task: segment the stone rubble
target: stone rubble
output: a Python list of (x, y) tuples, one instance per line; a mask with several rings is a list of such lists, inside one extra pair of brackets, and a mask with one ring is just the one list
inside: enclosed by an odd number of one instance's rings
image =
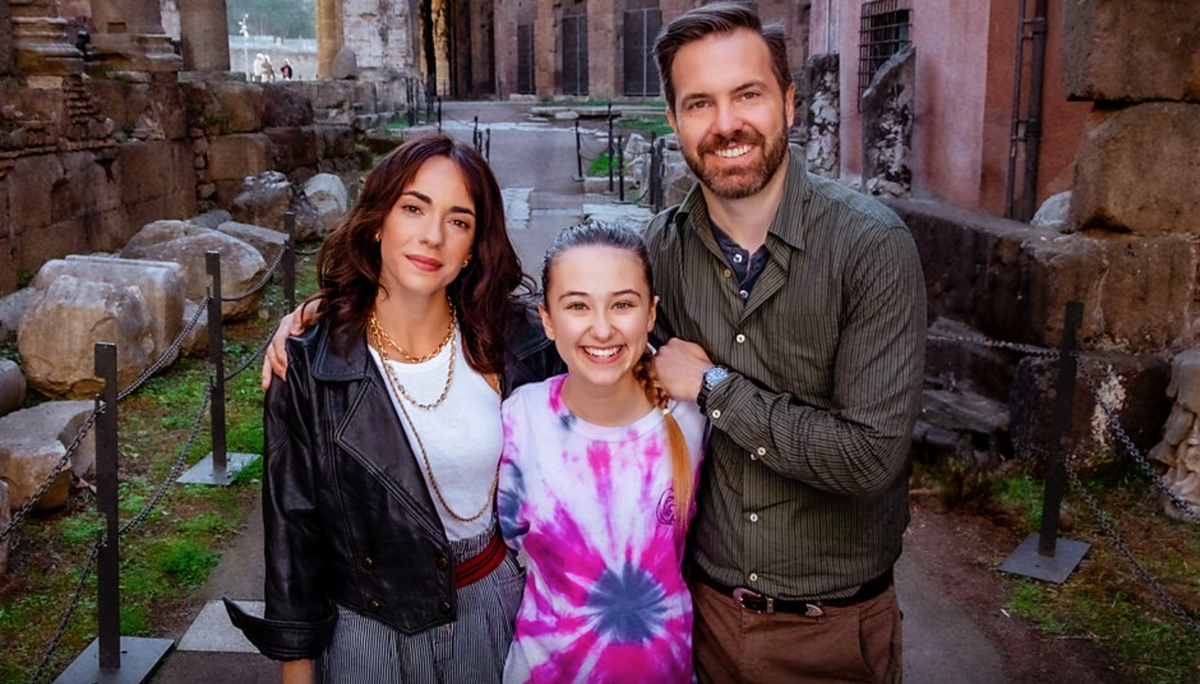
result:
[[(1177, 354), (1172, 361), (1171, 378), (1166, 395), (1175, 402), (1164, 427), (1162, 441), (1150, 451), (1150, 457), (1166, 465), (1167, 469), (1162, 478), (1171, 491), (1200, 514), (1200, 405), (1200, 346)], [(1185, 520), (1184, 513), (1164, 494), (1161, 501), (1165, 514), (1178, 520)]]
[[(13, 509), (20, 508), (55, 471), (55, 467), (61, 459), (94, 408), (94, 401), (54, 401), (18, 411), (0, 419), (0, 477), (8, 486), (9, 506)], [(89, 432), (64, 468), (55, 475), (55, 482), (34, 506), (34, 510), (51, 510), (62, 506), (68, 498), (71, 475), (85, 479), (95, 467), (95, 434), (94, 429)]]

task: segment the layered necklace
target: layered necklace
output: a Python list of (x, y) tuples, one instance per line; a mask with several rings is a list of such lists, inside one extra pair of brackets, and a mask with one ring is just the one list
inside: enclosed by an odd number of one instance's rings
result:
[[(405, 400), (422, 410), (431, 411), (439, 407), (447, 398), (453, 377), (456, 357), (456, 310), (448, 298), (449, 320), (446, 336), (432, 352), (420, 357), (414, 357), (393, 341), (383, 329), (373, 310), (368, 320), (368, 331), (373, 345), (380, 356), (388, 383), (417, 444), (430, 483), (435, 495), (443, 509), (455, 520), (465, 523), (475, 521), (491, 509), (497, 492), (499, 475), (499, 462), (487, 500), (473, 516), (462, 516), (450, 507), (435, 476), (426, 449), (413, 421), (405, 406)], [(421, 363), (437, 357), (448, 345), (450, 349), (449, 367), (443, 390), (437, 399), (427, 405), (416, 401), (399, 381), (390, 363), (389, 349), (395, 350), (404, 363)]]

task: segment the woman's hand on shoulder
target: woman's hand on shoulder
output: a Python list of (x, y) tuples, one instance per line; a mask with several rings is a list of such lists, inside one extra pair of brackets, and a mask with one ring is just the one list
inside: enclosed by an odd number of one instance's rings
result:
[(262, 368), (262, 390), (266, 392), (272, 381), (272, 375), (278, 376), (281, 381), (286, 381), (287, 361), (286, 342), (289, 337), (300, 335), (318, 319), (319, 300), (300, 304), (294, 311), (283, 317), (267, 348)]

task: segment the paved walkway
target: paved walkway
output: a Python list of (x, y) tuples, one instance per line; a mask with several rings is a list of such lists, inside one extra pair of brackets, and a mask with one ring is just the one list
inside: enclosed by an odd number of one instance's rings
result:
[[(512, 238), (527, 272), (539, 277), (542, 254), (559, 230), (583, 219), (583, 204), (607, 203), (604, 196), (583, 196), (573, 178), (575, 165), (573, 129), (569, 125), (526, 122), (523, 107), (493, 103), (446, 103), (443, 120), (445, 131), (470, 142), (474, 115), (480, 116), (481, 127), (491, 127), (491, 160), (509, 205)], [(248, 527), (227, 552), (200, 595), (207, 602), (193, 621), (169, 636), (178, 644), (151, 681), (161, 684), (223, 683), (256, 684), (278, 682), (278, 666), (257, 653), (228, 622), (219, 600), (222, 595), (238, 600), (260, 601), (263, 587), (261, 518), (255, 511)], [(1005, 684), (1002, 659), (996, 648), (963, 610), (945, 598), (945, 593), (923, 569), (925, 563), (919, 549), (909, 549), (898, 566), (897, 585), (904, 614), (906, 682), (917, 684)], [(602, 137), (587, 135), (584, 146), (590, 156), (604, 148)]]

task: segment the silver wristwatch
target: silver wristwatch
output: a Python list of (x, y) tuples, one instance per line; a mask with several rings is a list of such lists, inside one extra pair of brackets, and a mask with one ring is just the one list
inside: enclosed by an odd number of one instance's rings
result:
[(704, 410), (709, 392), (729, 376), (729, 370), (725, 367), (719, 365), (715, 365), (710, 367), (704, 372), (702, 384), (700, 391), (697, 398), (697, 404)]

